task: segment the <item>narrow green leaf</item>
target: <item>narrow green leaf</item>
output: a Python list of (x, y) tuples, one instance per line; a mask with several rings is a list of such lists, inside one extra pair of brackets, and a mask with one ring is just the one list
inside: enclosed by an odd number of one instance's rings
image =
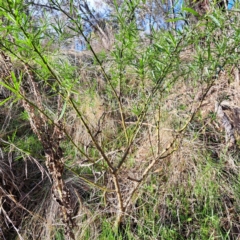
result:
[(163, 51), (166, 49), (164, 47), (159, 44), (153, 44), (154, 47), (158, 49), (156, 50)]
[(176, 22), (180, 20), (184, 20), (186, 19), (181, 17), (179, 18), (167, 19), (166, 22)]
[(5, 103), (13, 98), (13, 96), (11, 96), (1, 101), (0, 102), (0, 106), (4, 105)]
[(70, 9), (70, 13), (72, 16), (73, 12), (73, 0), (71, 0), (69, 1)]
[(217, 18), (212, 15), (208, 15), (207, 18), (208, 18), (214, 22), (219, 28), (221, 25)]
[(183, 6), (182, 11), (185, 11), (190, 13), (196, 16), (200, 16), (199, 13), (194, 10), (194, 9), (186, 7), (184, 7)]
[(11, 86), (1, 81), (0, 80), (0, 85), (1, 85), (9, 90), (14, 93), (16, 93), (16, 89), (15, 89)]
[(14, 72), (11, 72), (11, 75), (14, 86), (17, 92), (18, 91), (20, 90), (20, 82), (22, 81), (18, 81), (18, 79), (16, 77)]
[(58, 121), (61, 120), (65, 112), (67, 104), (67, 101), (65, 101), (60, 115), (58, 119)]

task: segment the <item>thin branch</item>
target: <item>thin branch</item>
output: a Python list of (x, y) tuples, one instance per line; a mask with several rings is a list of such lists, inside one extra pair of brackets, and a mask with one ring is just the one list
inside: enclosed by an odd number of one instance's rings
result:
[[(177, 131), (178, 133), (175, 137), (164, 150), (160, 153), (158, 157), (152, 160), (152, 161), (148, 166), (143, 173), (141, 178), (132, 190), (128, 198), (125, 202), (124, 208), (125, 207), (126, 209), (129, 205), (132, 198), (136, 191), (137, 191), (149, 174), (149, 173), (155, 164), (161, 159), (165, 158), (170, 155), (178, 149), (178, 147), (173, 148), (174, 145), (181, 136), (188, 126), (192, 121), (194, 117), (200, 108), (202, 104), (202, 103), (210, 89), (213, 85), (215, 81), (213, 80), (210, 84), (206, 89), (202, 99), (199, 104), (195, 110), (191, 115), (189, 119), (182, 128)], [(169, 153), (168, 152), (171, 148), (173, 150)], [(164, 154), (168, 153), (167, 155)]]

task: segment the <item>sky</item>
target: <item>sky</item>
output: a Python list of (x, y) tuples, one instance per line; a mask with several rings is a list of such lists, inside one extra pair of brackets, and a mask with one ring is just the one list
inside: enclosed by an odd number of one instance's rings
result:
[(102, 11), (100, 10), (105, 11), (103, 10), (107, 8), (107, 4), (103, 2), (100, 0), (87, 0), (87, 1), (93, 9), (96, 9), (101, 12)]

